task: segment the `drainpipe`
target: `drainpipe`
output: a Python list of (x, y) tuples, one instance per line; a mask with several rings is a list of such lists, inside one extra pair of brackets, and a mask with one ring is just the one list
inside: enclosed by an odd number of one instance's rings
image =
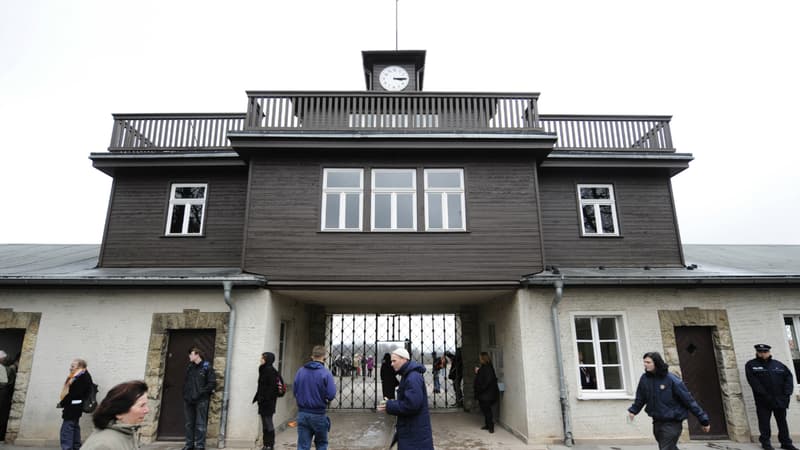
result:
[(226, 361), (224, 373), (224, 385), (218, 444), (218, 448), (222, 449), (225, 448), (226, 431), (230, 389), (230, 373), (234, 338), (235, 310), (231, 297), (231, 293), (233, 284), (231, 281), (223, 281), (224, 299), (230, 311), (227, 332), (227, 342)]
[(558, 306), (563, 297), (563, 276), (562, 279), (556, 280), (554, 283), (555, 292), (551, 308), (553, 326), (555, 343), (556, 359), (559, 375), (559, 386), (560, 400), (564, 433), (564, 444), (568, 447), (572, 447), (574, 443), (572, 430), (570, 410), (564, 373), (563, 357), (558, 316)]

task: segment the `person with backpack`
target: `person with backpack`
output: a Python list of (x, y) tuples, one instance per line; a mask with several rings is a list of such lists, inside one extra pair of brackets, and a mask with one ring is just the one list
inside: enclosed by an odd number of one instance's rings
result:
[(273, 421), (273, 415), (275, 414), (277, 398), (282, 396), (285, 392), (285, 385), (280, 375), (274, 367), (275, 355), (270, 352), (264, 352), (261, 356), (260, 365), (258, 371), (259, 372), (257, 389), (252, 402), (258, 404), (258, 413), (261, 419), (263, 434), (263, 443), (262, 450), (273, 450), (275, 443), (275, 429)]
[(87, 369), (87, 362), (82, 359), (75, 359), (70, 363), (69, 374), (63, 385), (57, 407), (62, 408), (62, 424), (60, 432), (60, 444), (62, 450), (78, 450), (81, 446), (81, 433), (79, 421), (83, 413), (83, 404), (93, 388), (94, 384), (91, 376)]
[(183, 389), (184, 403), (185, 433), (185, 445), (182, 450), (198, 450), (205, 449), (205, 445), (207, 426), (207, 421), (210, 397), (216, 386), (216, 375), (209, 362), (204, 360), (204, 354), (199, 348), (193, 347), (189, 353), (189, 364), (187, 365), (184, 385)]

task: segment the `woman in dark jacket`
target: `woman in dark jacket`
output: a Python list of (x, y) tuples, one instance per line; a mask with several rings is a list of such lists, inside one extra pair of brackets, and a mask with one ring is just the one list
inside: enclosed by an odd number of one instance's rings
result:
[(476, 376), (474, 380), (474, 397), (478, 400), (480, 408), (484, 415), (485, 420), (485, 424), (481, 429), (487, 430), (491, 433), (494, 433), (494, 424), (492, 408), (499, 398), (499, 394), (498, 381), (488, 352), (481, 352), (479, 358), (480, 362), (480, 366), (476, 368)]
[(270, 352), (264, 352), (261, 357), (261, 364), (259, 367), (258, 385), (256, 393), (253, 399), (253, 403), (258, 403), (258, 413), (261, 418), (263, 433), (263, 445), (262, 450), (273, 450), (275, 442), (275, 428), (273, 422), (273, 416), (276, 410), (276, 404), (278, 392), (277, 384), (278, 376), (278, 372), (273, 366), (275, 359), (275, 355)]
[(395, 398), (395, 390), (399, 384), (394, 370), (391, 365), (391, 358), (389, 353), (385, 353), (380, 370), (380, 374), (383, 396), (386, 400)]

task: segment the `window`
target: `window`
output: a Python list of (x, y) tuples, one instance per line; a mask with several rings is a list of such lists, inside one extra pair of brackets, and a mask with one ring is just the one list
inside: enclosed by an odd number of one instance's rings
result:
[(167, 220), (166, 235), (173, 236), (181, 236), (202, 235), (203, 231), (203, 222), (206, 198), (207, 196), (207, 184), (173, 184), (171, 190), (169, 208)]
[(321, 226), (323, 231), (361, 231), (363, 220), (363, 169), (324, 169), (323, 176), (323, 197)]
[(416, 171), (412, 169), (374, 169), (372, 173), (372, 206), (371, 210), (373, 231), (416, 231)]
[(578, 361), (578, 373), (580, 380), (581, 392), (616, 392), (620, 393), (626, 389), (623, 361), (623, 353), (621, 337), (621, 316), (575, 316), (574, 321), (574, 328)]
[(280, 324), (279, 338), (278, 359), (278, 368), (277, 370), (279, 374), (282, 374), (283, 362), (286, 355), (286, 342), (287, 334), (288, 322), (284, 321), (281, 321)]
[(784, 320), (785, 326), (785, 332), (793, 364), (793, 368), (797, 383), (800, 384), (800, 349), (798, 346), (798, 330), (800, 330), (800, 315), (791, 315), (789, 316), (785, 316)]
[(424, 174), (425, 198), (425, 226), (427, 231), (446, 231), (453, 230), (465, 232), (464, 192), (463, 169), (425, 169)]
[(582, 236), (619, 236), (614, 196), (613, 185), (577, 185), (580, 206), (582, 229)]

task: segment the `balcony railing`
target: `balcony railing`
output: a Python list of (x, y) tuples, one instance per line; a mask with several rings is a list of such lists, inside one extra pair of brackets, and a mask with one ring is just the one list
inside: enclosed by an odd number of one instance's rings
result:
[(318, 133), (359, 132), (364, 133), (522, 133), (554, 133), (558, 136), (555, 149), (627, 151), (674, 151), (669, 126), (670, 116), (607, 116), (539, 115), (537, 109), (538, 94), (508, 94), (414, 93), (392, 94), (368, 92), (248, 92), (249, 101), (247, 114), (114, 114), (114, 127), (109, 151), (126, 151), (231, 150), (227, 135), (230, 131)]

